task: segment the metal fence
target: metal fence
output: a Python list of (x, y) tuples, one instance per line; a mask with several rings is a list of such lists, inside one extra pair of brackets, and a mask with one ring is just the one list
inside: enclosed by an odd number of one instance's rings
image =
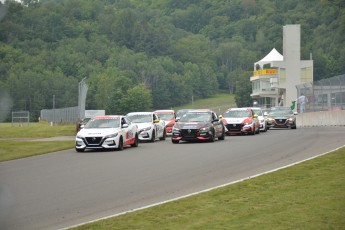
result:
[(46, 121), (53, 123), (75, 123), (85, 117), (85, 109), (86, 99), (88, 88), (88, 87), (85, 82), (85, 77), (80, 83), (79, 81), (78, 102), (78, 106), (73, 107), (54, 109), (56, 108), (50, 109), (45, 109), (41, 110), (40, 115), (40, 119)]
[(77, 120), (79, 116), (79, 110), (78, 106), (74, 107), (65, 108), (55, 109), (47, 109), (41, 110), (40, 119), (46, 121), (53, 123), (75, 123)]
[(12, 126), (16, 125), (14, 124), (19, 124), (19, 126), (22, 126), (25, 122), (28, 126), (30, 123), (30, 112), (28, 111), (13, 111), (12, 114)]
[(330, 111), (345, 110), (345, 75), (341, 75), (326, 79), (324, 79), (311, 83), (307, 83), (296, 86), (299, 97), (302, 93), (307, 97), (308, 101), (306, 105), (306, 112), (319, 111)]

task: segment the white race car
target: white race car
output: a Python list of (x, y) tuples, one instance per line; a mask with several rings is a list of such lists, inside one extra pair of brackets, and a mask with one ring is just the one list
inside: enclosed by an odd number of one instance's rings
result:
[(161, 141), (166, 139), (166, 130), (164, 121), (159, 119), (159, 116), (153, 112), (131, 112), (126, 115), (129, 120), (133, 123), (134, 123), (138, 126), (139, 140), (154, 142), (158, 137)]
[(258, 119), (260, 123), (260, 131), (265, 132), (269, 129), (268, 128), (267, 121), (261, 108), (257, 107), (251, 107), (251, 108), (258, 117)]
[(76, 144), (75, 148), (77, 152), (82, 152), (86, 149), (114, 149), (123, 150), (124, 146), (130, 145), (133, 147), (137, 147), (139, 142), (139, 138), (138, 129), (137, 125), (130, 122), (125, 116), (115, 115), (109, 115), (107, 116), (97, 116), (93, 118), (77, 133), (76, 138)]

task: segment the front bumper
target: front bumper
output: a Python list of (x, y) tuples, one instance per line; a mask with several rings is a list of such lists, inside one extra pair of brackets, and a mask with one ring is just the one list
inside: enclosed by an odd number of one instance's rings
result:
[(166, 134), (172, 135), (172, 131), (173, 127), (170, 127), (166, 126)]
[(253, 132), (254, 128), (254, 126), (253, 124), (249, 125), (247, 125), (240, 123), (242, 124), (229, 124), (225, 125), (226, 129), (226, 134), (244, 134), (248, 133)]
[(141, 131), (139, 134), (139, 140), (146, 141), (148, 141), (152, 139), (152, 131)]
[(266, 131), (266, 128), (267, 124), (265, 120), (264, 122), (260, 122), (260, 131)]
[(290, 128), (296, 126), (295, 122), (294, 120), (284, 119), (273, 119), (275, 120), (271, 120), (267, 121), (267, 123), (268, 127), (273, 128)]
[(185, 141), (202, 140), (200, 141), (210, 140), (213, 136), (213, 134), (211, 130), (207, 131), (201, 131), (198, 129), (181, 129), (178, 131), (173, 131), (172, 134), (172, 140), (176, 141), (183, 140), (181, 141)]
[(77, 137), (76, 139), (76, 143), (75, 148), (78, 149), (110, 149), (117, 148), (118, 146), (119, 139), (116, 137), (112, 138), (96, 137), (83, 137), (81, 138)]

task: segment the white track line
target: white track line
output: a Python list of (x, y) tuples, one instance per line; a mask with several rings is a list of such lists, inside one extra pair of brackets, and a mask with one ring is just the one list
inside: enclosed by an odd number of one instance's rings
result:
[(299, 164), (303, 162), (311, 160), (318, 157), (322, 156), (340, 149), (344, 147), (345, 147), (345, 145), (330, 151), (305, 159), (291, 164), (284, 166), (271, 170), (251, 176), (241, 179), (224, 184), (214, 187), (210, 188), (197, 192), (178, 197), (160, 202), (141, 207), (134, 209), (115, 214), (100, 218), (68, 227), (59, 230), (63, 230), (76, 227), (87, 224), (114, 217), (141, 210), (149, 208), (163, 204), (185, 198), (203, 193), (210, 191), (230, 185), (250, 179), (273, 172), (286, 168)]

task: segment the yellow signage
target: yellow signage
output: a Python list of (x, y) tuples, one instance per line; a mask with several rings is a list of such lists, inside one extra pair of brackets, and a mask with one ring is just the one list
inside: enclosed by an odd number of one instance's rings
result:
[(253, 76), (268, 75), (276, 75), (277, 73), (277, 69), (265, 69), (261, 70), (258, 70), (253, 72)]

